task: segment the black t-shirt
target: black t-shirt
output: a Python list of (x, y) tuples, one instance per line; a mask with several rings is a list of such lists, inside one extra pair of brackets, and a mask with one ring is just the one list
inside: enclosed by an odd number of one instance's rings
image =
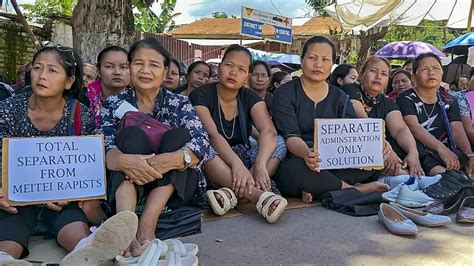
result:
[[(347, 94), (333, 85), (329, 85), (329, 91), (327, 97), (317, 104), (308, 97), (304, 91), (300, 79), (295, 79), (283, 85), (276, 90), (273, 95), (273, 120), (278, 131), (285, 139), (296, 136), (301, 137), (308, 146), (312, 147), (314, 143), (314, 118), (356, 118), (355, 112)], [(342, 113), (346, 104), (346, 109), (345, 114)]]
[[(442, 116), (440, 107), (438, 103), (432, 104), (424, 104), (413, 89), (409, 89), (400, 93), (397, 98), (397, 102), (399, 106), (403, 116), (410, 115), (414, 115), (417, 117), (419, 124), (423, 126), (427, 131), (440, 141), (448, 145), (448, 137), (446, 128)], [(443, 101), (445, 104), (448, 118), (450, 122), (461, 121), (460, 113), (460, 109), (458, 104), (454, 97), (446, 93), (441, 93)]]
[[(388, 114), (393, 111), (399, 111), (399, 108), (396, 102), (387, 98), (388, 97), (384, 96), (383, 97), (380, 102), (376, 106), (372, 107), (371, 111), (366, 115), (370, 118), (377, 118), (385, 120)], [(360, 85), (356, 83), (342, 85), (341, 89), (348, 94), (351, 100), (357, 100), (363, 103), (363, 99)]]
[[(230, 121), (226, 120), (222, 108), (219, 113), (217, 89), (216, 83), (211, 83), (200, 87), (194, 90), (189, 96), (193, 106), (203, 106), (209, 109), (209, 111), (219, 132), (227, 141), (232, 146), (239, 144), (244, 144), (245, 142), (243, 138), (239, 118), (240, 114)], [(241, 88), (238, 95), (243, 101), (243, 106), (246, 111), (246, 122), (245, 129), (247, 132), (247, 136), (251, 136), (252, 125), (251, 110), (256, 103), (263, 101), (259, 95), (250, 89), (245, 88)]]
[(271, 117), (272, 113), (273, 96), (271, 93), (267, 92), (264, 99), (265, 105), (266, 103), (267, 110)]

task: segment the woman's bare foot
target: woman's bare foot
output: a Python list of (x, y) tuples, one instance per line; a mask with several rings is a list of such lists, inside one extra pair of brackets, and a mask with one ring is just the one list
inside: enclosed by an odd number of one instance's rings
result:
[(123, 250), (122, 256), (126, 257), (135, 256), (133, 253), (133, 250), (135, 250), (140, 247), (140, 243), (138, 241), (136, 237), (135, 237), (130, 244), (128, 248), (124, 251)]
[[(219, 193), (215, 192), (214, 192), (214, 194), (221, 208), (225, 207), (224, 206), (224, 199)], [(226, 194), (227, 199), (231, 199), (232, 197), (230, 193), (226, 190), (224, 189), (219, 190), (223, 192), (224, 192), (225, 196)]]
[(375, 181), (373, 182), (372, 182), (364, 184), (358, 183), (354, 185), (355, 188), (361, 192), (365, 194), (367, 194), (373, 192), (384, 192), (390, 190), (390, 186), (381, 182)]
[(302, 191), (302, 200), (304, 203), (308, 203), (308, 204), (312, 203), (313, 199), (313, 198), (312, 194), (308, 192)]

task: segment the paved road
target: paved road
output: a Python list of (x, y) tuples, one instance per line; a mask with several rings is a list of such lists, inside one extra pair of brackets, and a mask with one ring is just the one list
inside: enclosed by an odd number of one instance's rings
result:
[(202, 226), (203, 233), (185, 238), (182, 240), (197, 243), (200, 249), (199, 257), (201, 265), (244, 264), (257, 265), (270, 264), (274, 265), (279, 264), (358, 265), (379, 265), (383, 264), (394, 265), (418, 265), (451, 264), (474, 265), (474, 226), (465, 226), (454, 223), (442, 228), (433, 228), (419, 227), (419, 233), (417, 237), (401, 237), (390, 234), (383, 225), (377, 222), (377, 217), (351, 217), (318, 206), (287, 210), (276, 224), (270, 225), (257, 214), (248, 214), (221, 220), (204, 222)]

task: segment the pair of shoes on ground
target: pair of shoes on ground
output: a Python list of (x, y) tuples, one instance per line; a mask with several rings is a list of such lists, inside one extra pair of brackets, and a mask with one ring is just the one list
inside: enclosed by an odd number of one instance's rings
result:
[[(127, 248), (135, 236), (138, 228), (138, 219), (135, 213), (129, 211), (125, 211), (117, 214), (107, 220), (93, 233), (89, 236), (79, 241), (74, 250), (64, 257), (60, 263), (60, 265), (95, 265), (93, 266), (100, 265), (112, 259), (118, 254)], [(0, 265), (32, 265), (31, 263), (23, 260), (16, 260), (8, 254), (4, 252), (0, 252)]]
[(120, 255), (116, 256), (115, 261), (116, 261), (115, 265), (122, 266), (143, 266), (154, 265), (163, 266), (167, 265), (172, 266), (176, 265), (191, 266), (198, 266), (198, 257), (196, 256), (198, 252), (198, 247), (196, 244), (188, 243), (183, 243), (179, 240), (173, 239), (162, 241), (158, 239), (154, 239), (147, 244), (147, 247), (141, 256), (137, 257), (124, 257)]
[(415, 178), (415, 181), (411, 184), (407, 184), (403, 183), (398, 185), (391, 190), (382, 194), (383, 199), (389, 202), (395, 202), (406, 207), (416, 208), (419, 207), (424, 207), (434, 203), (436, 201), (424, 193), (419, 189), (418, 182)]
[[(258, 213), (262, 215), (269, 223), (275, 223), (279, 218), (284, 211), (288, 203), (286, 199), (281, 196), (276, 194), (272, 192), (263, 192), (259, 198), (256, 206)], [(236, 206), (238, 201), (236, 196), (234, 192), (229, 188), (224, 187), (216, 190), (209, 190), (206, 192), (209, 202), (209, 204), (216, 215), (224, 215), (228, 211)], [(270, 208), (276, 200), (280, 200), (279, 204), (272, 213), (271, 215), (268, 215)], [(220, 195), (223, 199), (224, 204), (221, 206), (218, 199), (216, 197), (216, 193)]]
[(417, 224), (429, 227), (433, 227), (442, 226), (451, 223), (451, 218), (447, 216), (426, 213), (408, 208), (394, 202), (390, 202), (390, 204), (382, 203), (380, 204), (378, 214), (379, 221), (383, 223), (388, 229), (391, 233), (398, 235), (416, 235), (418, 232), (418, 227), (415, 225)]

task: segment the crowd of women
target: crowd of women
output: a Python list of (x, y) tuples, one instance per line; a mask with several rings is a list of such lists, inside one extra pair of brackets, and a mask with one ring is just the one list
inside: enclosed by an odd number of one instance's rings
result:
[[(107, 176), (107, 201), (59, 202), (21, 207), (12, 207), (0, 196), (0, 260), (14, 260), (28, 255), (28, 239), (34, 232), (35, 222), (39, 219), (44, 221), (59, 245), (71, 253), (66, 258), (72, 261), (78, 257), (109, 259), (120, 253), (125, 257), (141, 255), (146, 247), (156, 236), (156, 225), (162, 211), (207, 202), (216, 215), (222, 215), (236, 206), (239, 198), (255, 203), (258, 212), (270, 223), (275, 223), (283, 213), (287, 204), (285, 197), (295, 197), (309, 203), (325, 192), (353, 188), (363, 193), (388, 191), (393, 185), (377, 181), (384, 176), (410, 175), (422, 178), (453, 169), (474, 170), (474, 160), (471, 156), (472, 124), (470, 109), (440, 88), (443, 73), (440, 60), (434, 53), (420, 54), (412, 63), (411, 69), (393, 71), (389, 60), (374, 56), (369, 57), (359, 72), (350, 65), (340, 65), (330, 74), (336, 57), (335, 45), (326, 37), (314, 36), (305, 43), (301, 55), (302, 77), (294, 79), (282, 71), (272, 74), (267, 64), (261, 61), (252, 62), (252, 56), (247, 48), (237, 45), (228, 46), (217, 69), (199, 60), (187, 68), (187, 84), (180, 86), (180, 65), (156, 39), (148, 38), (135, 42), (128, 51), (115, 45), (106, 48), (97, 55), (97, 80), (83, 64), (78, 54), (70, 48), (58, 46), (44, 47), (32, 59), (31, 86), (18, 91), (15, 96), (0, 102), (0, 138), (66, 136), (71, 134), (68, 123), (71, 112), (70, 103), (80, 102), (81, 130), (77, 135), (103, 134), (105, 141)], [(320, 156), (314, 149), (314, 118), (365, 118), (382, 118), (386, 124), (385, 170), (361, 170), (355, 169), (319, 170)], [(157, 146), (142, 129), (135, 126), (120, 128), (121, 118), (114, 113), (124, 102), (155, 119), (169, 128)], [(97, 239), (116, 234), (122, 237), (107, 242), (118, 243), (112, 248), (97, 248)], [(99, 223), (107, 217), (111, 217), (91, 235), (87, 225)], [(456, 143), (449, 143), (448, 133), (451, 129)], [(392, 81), (393, 91), (387, 98), (386, 89)], [(448, 125), (443, 122), (443, 107), (449, 119)], [(458, 156), (451, 147), (458, 147), (463, 156)], [(474, 90), (474, 80), (471, 70), (470, 87)], [(83, 82), (88, 75), (90, 79), (84, 89)]]

